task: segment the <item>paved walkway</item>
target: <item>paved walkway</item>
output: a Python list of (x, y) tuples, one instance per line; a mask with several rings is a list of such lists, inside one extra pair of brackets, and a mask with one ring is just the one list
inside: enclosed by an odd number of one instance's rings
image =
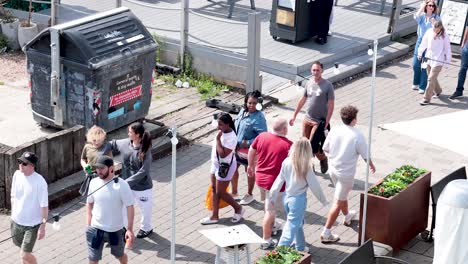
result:
[[(420, 98), (415, 92), (410, 90), (411, 76), (410, 60), (405, 60), (378, 71), (372, 150), (372, 156), (377, 167), (377, 173), (370, 176), (370, 182), (375, 182), (400, 165), (409, 163), (433, 171), (433, 181), (461, 166), (468, 164), (468, 158), (436, 146), (392, 132), (377, 129), (377, 124), (415, 119), (467, 109), (468, 99), (464, 98), (454, 102), (447, 100), (447, 95), (451, 93), (456, 81), (456, 68), (451, 66), (443, 70), (440, 77), (444, 91), (441, 100), (435, 105), (421, 106), (417, 103)], [(208, 211), (204, 209), (204, 196), (209, 182), (208, 175), (210, 165), (209, 161), (213, 134), (178, 152), (177, 161), (177, 220), (176, 241), (177, 263), (213, 263), (215, 254), (215, 246), (197, 231), (201, 229), (214, 227), (203, 227), (197, 222), (203, 217), (208, 215)], [(133, 250), (129, 252), (130, 263), (168, 263), (170, 256), (170, 193), (171, 157), (152, 162), (152, 174), (154, 182), (154, 206), (153, 221), (156, 233), (144, 240), (138, 240)], [(87, 256), (84, 234), (85, 226), (85, 208), (82, 202), (66, 214), (61, 221), (62, 228), (60, 232), (53, 231), (51, 225), (47, 225), (47, 238), (43, 241), (38, 241), (35, 250), (39, 263), (85, 263)], [(337, 263), (348, 253), (357, 247), (357, 220), (350, 228), (339, 225), (333, 230), (343, 238), (338, 244), (324, 245), (319, 242), (319, 234), (325, 222), (326, 212), (309, 192), (305, 230), (306, 240), (311, 250), (313, 263)], [(370, 78), (365, 77), (336, 90), (336, 110), (331, 124), (340, 124), (338, 111), (343, 105), (352, 104), (360, 108), (359, 119), (359, 128), (367, 135), (369, 115), (369, 102)], [(413, 263), (432, 263), (433, 244), (422, 242), (416, 238), (396, 255)], [(245, 223), (257, 233), (261, 235), (262, 203), (256, 202), (246, 208)], [(358, 165), (357, 178), (350, 199), (350, 207), (357, 209), (359, 204), (358, 196), (364, 185), (365, 165), (361, 160)], [(18, 251), (9, 241), (0, 245), (0, 254), (3, 263), (17, 263)], [(276, 106), (267, 110), (267, 117), (270, 121), (276, 115), (290, 117), (295, 104), (296, 99), (281, 106)], [(327, 197), (332, 198), (333, 190), (328, 175), (317, 174), (318, 179)], [(0, 215), (0, 240), (9, 236), (9, 223), (8, 216)], [(230, 225), (231, 209), (223, 209), (219, 226)], [(300, 132), (300, 126), (296, 125), (290, 131), (290, 139), (297, 139)], [(106, 248), (103, 263), (115, 263)], [(241, 194), (246, 188), (245, 178), (240, 178)], [(254, 246), (254, 258), (265, 253)], [(254, 195), (259, 198), (258, 191)]]

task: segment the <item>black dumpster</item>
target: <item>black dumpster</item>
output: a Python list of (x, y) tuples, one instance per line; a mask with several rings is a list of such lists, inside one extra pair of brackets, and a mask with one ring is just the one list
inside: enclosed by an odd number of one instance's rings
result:
[(148, 112), (151, 100), (151, 87), (153, 70), (155, 66), (155, 53), (157, 46), (151, 35), (139, 20), (126, 7), (112, 10), (47, 28), (23, 48), (27, 55), (27, 66), (31, 82), (31, 105), (34, 119), (41, 125), (62, 128), (67, 128), (79, 124), (88, 128), (95, 124), (109, 131), (113, 130), (145, 117)]
[(270, 34), (275, 40), (279, 38), (289, 40), (293, 43), (300, 41), (309, 39), (311, 36), (311, 0), (272, 0), (272, 8), (270, 20)]

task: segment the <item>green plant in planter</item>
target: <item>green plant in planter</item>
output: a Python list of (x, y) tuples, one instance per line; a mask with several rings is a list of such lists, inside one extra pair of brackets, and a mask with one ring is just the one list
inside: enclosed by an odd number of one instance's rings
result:
[(404, 165), (393, 172), (384, 178), (383, 182), (374, 187), (369, 190), (369, 193), (380, 196), (388, 198), (393, 196), (403, 190), (420, 176), (427, 172), (427, 170), (414, 167), (410, 165)]
[(10, 11), (6, 10), (4, 6), (6, 5), (6, 0), (0, 0), (0, 23), (4, 23), (6, 24), (14, 22), (16, 18), (14, 17)]
[(301, 260), (302, 256), (298, 251), (291, 247), (282, 246), (278, 246), (276, 249), (269, 252), (264, 256), (257, 260), (256, 264), (291, 264), (295, 262)]

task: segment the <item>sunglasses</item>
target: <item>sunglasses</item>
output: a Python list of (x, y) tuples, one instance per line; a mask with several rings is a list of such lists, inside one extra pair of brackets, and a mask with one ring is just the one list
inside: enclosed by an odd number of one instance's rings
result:
[(19, 165), (28, 166), (29, 164), (25, 162), (19, 160), (17, 161)]
[(431, 4), (425, 6), (429, 7), (435, 7), (435, 5)]

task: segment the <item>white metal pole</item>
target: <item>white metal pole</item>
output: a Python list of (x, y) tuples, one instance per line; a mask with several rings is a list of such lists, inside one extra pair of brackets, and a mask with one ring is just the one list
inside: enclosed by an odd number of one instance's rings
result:
[(373, 55), (372, 77), (371, 84), (371, 99), (370, 110), (369, 131), (368, 138), (367, 157), (366, 176), (364, 192), (364, 197), (363, 214), (361, 234), (361, 246), (365, 241), (366, 222), (367, 218), (367, 207), (368, 193), (369, 177), (370, 167), (371, 155), (372, 133), (373, 122), (374, 106), (375, 85), (376, 73), (377, 55), (378, 39), (374, 40)]
[(171, 145), (172, 143), (172, 167), (171, 184), (172, 188), (171, 195), (172, 200), (171, 205), (171, 220), (172, 224), (171, 241), (171, 263), (175, 263), (175, 251), (176, 229), (176, 153), (177, 149), (176, 149), (178, 141), (177, 138), (177, 129), (175, 125), (174, 126), (171, 130), (172, 132)]

